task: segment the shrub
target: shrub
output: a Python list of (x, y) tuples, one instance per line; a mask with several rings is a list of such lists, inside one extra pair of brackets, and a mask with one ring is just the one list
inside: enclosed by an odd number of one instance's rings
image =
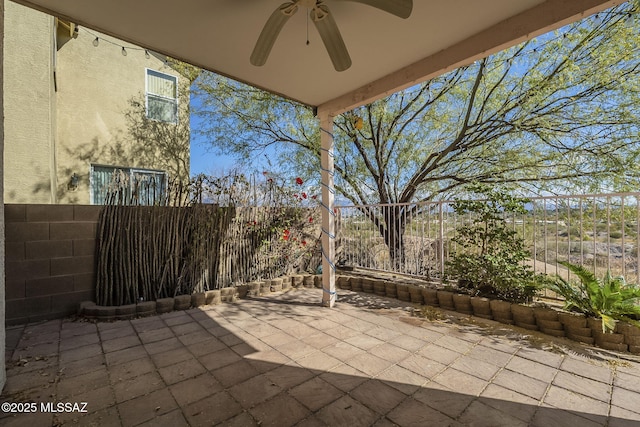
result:
[(472, 189), (475, 193), (484, 195), (486, 200), (472, 200), (456, 201), (453, 205), (456, 214), (463, 216), (471, 214), (471, 222), (458, 228), (454, 241), (463, 249), (455, 252), (447, 263), (447, 274), (458, 279), (459, 287), (467, 289), (470, 294), (500, 298), (516, 302), (529, 301), (540, 286), (541, 276), (536, 275), (523, 261), (529, 257), (523, 239), (504, 221), (504, 214), (521, 214), (525, 212), (524, 205), (528, 200), (512, 196), (502, 190), (493, 190), (486, 186), (474, 185)]

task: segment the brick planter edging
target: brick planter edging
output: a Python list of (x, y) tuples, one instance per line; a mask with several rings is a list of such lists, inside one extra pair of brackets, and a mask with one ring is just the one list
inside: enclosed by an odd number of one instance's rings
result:
[[(191, 295), (180, 295), (173, 298), (163, 298), (156, 301), (145, 301), (134, 304), (119, 306), (99, 306), (93, 301), (84, 301), (79, 304), (78, 315), (87, 319), (102, 321), (127, 320), (138, 317), (143, 317), (202, 306), (236, 302), (238, 298), (256, 297), (271, 292), (277, 292), (291, 288), (314, 287), (322, 287), (321, 276), (317, 275), (302, 275), (297, 274), (290, 276), (286, 276), (262, 281), (258, 281), (204, 292), (195, 293)], [(279, 286), (274, 287), (268, 285), (275, 281)]]
[[(614, 334), (602, 334), (597, 322), (589, 322), (597, 326), (593, 329), (587, 325), (587, 318), (546, 306), (530, 306), (511, 303), (499, 300), (490, 300), (491, 314), (475, 312), (476, 305), (470, 304), (474, 311), (469, 313), (469, 305), (455, 305), (450, 300), (458, 294), (449, 290), (439, 289), (435, 290), (438, 298), (433, 297), (433, 288), (428, 287), (387, 281), (393, 287), (387, 286), (386, 296), (408, 302), (409, 296), (416, 293), (416, 288), (424, 290), (429, 288), (431, 292), (422, 292), (423, 295), (428, 294), (430, 298), (424, 298), (420, 304), (428, 305), (464, 314), (497, 321), (501, 323), (518, 326), (530, 330), (537, 330), (547, 335), (558, 337), (566, 337), (571, 340), (597, 346), (605, 349), (640, 354), (640, 328), (629, 324), (619, 322)], [(336, 276), (336, 283), (339, 288), (347, 290), (356, 290), (351, 283), (361, 283), (361, 278), (356, 276)], [(621, 342), (620, 336), (614, 344), (604, 339), (609, 335), (619, 335), (625, 335)], [(577, 328), (570, 322), (571, 318), (584, 323), (584, 327)], [(443, 304), (446, 301), (452, 305)]]
[[(220, 290), (215, 290), (188, 295), (180, 295), (173, 298), (163, 298), (156, 301), (144, 301), (133, 304), (118, 306), (99, 306), (91, 301), (85, 301), (80, 303), (77, 315), (91, 320), (102, 321), (127, 320), (138, 317), (143, 317), (170, 312), (208, 305), (216, 305), (221, 303)], [(237, 295), (237, 290), (233, 286), (231, 296), (234, 302)]]

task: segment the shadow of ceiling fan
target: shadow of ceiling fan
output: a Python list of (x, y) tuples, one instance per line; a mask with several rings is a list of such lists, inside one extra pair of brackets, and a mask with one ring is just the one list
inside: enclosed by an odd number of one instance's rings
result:
[[(282, 4), (274, 11), (267, 21), (257, 41), (250, 58), (251, 65), (260, 66), (264, 65), (281, 30), (290, 17), (297, 12), (299, 7), (305, 7), (310, 10), (309, 17), (313, 22), (322, 40), (336, 70), (341, 71), (347, 70), (352, 64), (349, 54), (333, 16), (324, 0), (294, 0)], [(409, 17), (412, 11), (413, 0), (340, 0), (356, 2), (368, 5), (405, 19)]]

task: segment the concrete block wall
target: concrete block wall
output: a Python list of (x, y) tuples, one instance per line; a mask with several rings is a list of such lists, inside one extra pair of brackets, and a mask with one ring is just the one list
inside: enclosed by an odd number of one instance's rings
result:
[(63, 205), (39, 205), (5, 204), (6, 243), (5, 273), (6, 285), (6, 323), (10, 325), (63, 317), (76, 312), (80, 301), (95, 300), (95, 252), (97, 224), (101, 206)]

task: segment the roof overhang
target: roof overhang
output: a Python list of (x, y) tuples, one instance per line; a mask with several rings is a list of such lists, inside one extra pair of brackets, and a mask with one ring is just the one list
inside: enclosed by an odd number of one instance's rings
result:
[(14, 0), (20, 3), (64, 19), (252, 85), (317, 108), (326, 113), (335, 115), (372, 101), (581, 18), (624, 2), (620, 0), (462, 0), (437, 1), (415, 0), (412, 15), (404, 20), (359, 3), (342, 0), (326, 0), (337, 22), (354, 64), (346, 71), (336, 72), (313, 25), (308, 20), (306, 11), (301, 10), (287, 22), (274, 46), (266, 64), (261, 67), (250, 65), (249, 56), (267, 18), (285, 0), (108, 0)]

